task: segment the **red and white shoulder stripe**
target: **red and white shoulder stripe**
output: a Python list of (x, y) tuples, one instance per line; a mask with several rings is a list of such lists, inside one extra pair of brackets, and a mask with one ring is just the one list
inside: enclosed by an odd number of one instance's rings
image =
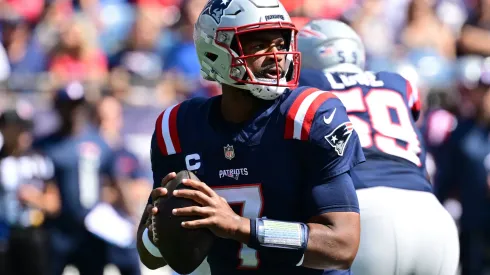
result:
[(284, 139), (308, 140), (315, 115), (320, 106), (329, 99), (337, 97), (333, 93), (319, 90), (315, 88), (311, 88), (304, 91), (295, 99), (286, 116), (286, 122)]
[(415, 111), (420, 111), (421, 109), (421, 101), (420, 97), (419, 90), (415, 84), (408, 80), (406, 80), (406, 88), (408, 104), (411, 109)]
[(177, 104), (170, 107), (165, 110), (158, 116), (155, 127), (156, 134), (158, 146), (163, 155), (171, 155), (176, 154), (181, 152), (181, 147), (178, 133), (177, 124), (177, 114), (181, 104)]

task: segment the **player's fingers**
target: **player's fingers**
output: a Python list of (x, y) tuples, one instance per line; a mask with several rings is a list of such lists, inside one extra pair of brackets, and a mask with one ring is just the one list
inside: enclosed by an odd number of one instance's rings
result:
[(214, 197), (218, 195), (208, 186), (205, 183), (198, 181), (190, 179), (185, 179), (181, 181), (183, 182), (182, 183), (187, 186), (192, 187), (201, 191), (210, 197)]
[(178, 190), (174, 190), (173, 195), (176, 197), (191, 199), (200, 204), (204, 206), (212, 205), (213, 203), (212, 199), (209, 196), (202, 192), (198, 190), (182, 189)]
[(159, 187), (152, 190), (151, 195), (153, 201), (155, 201), (160, 197), (166, 196), (168, 192), (167, 188)]
[(146, 212), (151, 215), (152, 213), (153, 215), (152, 211), (153, 205), (152, 204), (148, 204), (146, 207)]
[(161, 184), (162, 187), (166, 185), (168, 182), (176, 177), (176, 173), (174, 172), (172, 172), (168, 174), (162, 179)]
[(159, 199), (158, 199), (156, 200), (155, 200), (152, 207), (151, 212), (152, 215), (156, 215), (158, 212), (158, 207)]
[(172, 213), (177, 216), (201, 216), (206, 217), (210, 215), (212, 210), (206, 207), (190, 206), (192, 207), (177, 208), (172, 210)]
[(204, 228), (212, 226), (212, 221), (210, 218), (207, 218), (203, 219), (199, 219), (191, 221), (186, 221), (181, 223), (181, 226), (185, 228), (191, 229)]

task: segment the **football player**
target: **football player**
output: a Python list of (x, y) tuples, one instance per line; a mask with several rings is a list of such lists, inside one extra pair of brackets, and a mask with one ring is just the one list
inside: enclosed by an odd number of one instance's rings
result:
[[(359, 135), (367, 161), (353, 169), (352, 175), (355, 183), (361, 211), (361, 225), (362, 229), (360, 247), (352, 268), (354, 274), (374, 275), (403, 274), (455, 274), (458, 265), (459, 253), (458, 235), (454, 221), (432, 193), (431, 185), (426, 176), (425, 161), (425, 153), (420, 133), (415, 124), (420, 111), (420, 99), (416, 88), (399, 74), (384, 72), (375, 73), (364, 70), (365, 54), (363, 43), (354, 30), (342, 22), (333, 20), (313, 20), (300, 31), (298, 38), (298, 46), (302, 54), (302, 71), (300, 79), (300, 85), (308, 85), (331, 91), (345, 104), (350, 119)], [(332, 118), (326, 114), (323, 118), (326, 124)], [(333, 137), (329, 137), (330, 142), (334, 142)]]
[[(86, 100), (84, 89), (80, 83), (71, 83), (66, 87), (56, 92), (54, 101), (55, 109), (60, 118), (59, 128), (53, 133), (36, 141), (36, 148), (43, 152), (52, 159), (54, 167), (54, 179), (60, 191), (61, 207), (59, 215), (48, 220), (47, 226), (50, 237), (50, 270), (49, 275), (61, 275), (68, 264), (74, 264), (82, 275), (102, 275), (107, 261), (106, 253), (107, 243), (90, 231), (86, 222), (88, 216), (101, 200), (102, 188), (105, 184), (112, 185), (114, 176), (113, 167), (113, 152), (90, 122), (91, 109)], [(112, 224), (97, 223), (108, 231), (112, 229)]]
[(296, 30), (282, 4), (277, 0), (210, 0), (195, 23), (194, 39), (203, 77), (221, 84), (223, 94), (209, 99), (197, 98), (166, 108), (157, 119), (151, 147), (151, 156), (154, 184), (147, 211), (142, 218), (138, 233), (138, 248), (142, 262), (152, 270), (167, 264), (152, 241), (153, 236), (146, 225), (151, 223), (148, 219), (159, 210), (151, 204), (156, 199), (166, 195), (167, 190), (163, 186), (183, 169), (194, 171), (202, 182), (184, 179), (183, 184), (198, 190), (179, 190), (173, 195), (194, 200), (203, 206), (173, 209), (175, 216), (201, 216), (198, 220), (183, 223), (183, 229), (207, 228), (218, 236), (207, 259), (212, 274), (322, 274), (324, 269), (348, 269), (356, 254), (360, 234), (358, 204), (350, 172), (351, 168), (365, 160), (357, 135), (340, 100), (331, 93), (315, 88), (305, 87), (294, 89), (299, 81), (300, 53), (296, 51)]
[(484, 210), (490, 205), (490, 141), (489, 137), (490, 121), (490, 64), (482, 57), (475, 65), (474, 77), (467, 87), (467, 93), (475, 112), (470, 116), (461, 116), (451, 123), (455, 128), (445, 134), (447, 138), (439, 149), (437, 168), (434, 183), (435, 195), (443, 202), (452, 197), (456, 196), (461, 203), (462, 209), (459, 225), (461, 237), (461, 275), (484, 274), (486, 269), (486, 249), (489, 239), (490, 218), (488, 212)]

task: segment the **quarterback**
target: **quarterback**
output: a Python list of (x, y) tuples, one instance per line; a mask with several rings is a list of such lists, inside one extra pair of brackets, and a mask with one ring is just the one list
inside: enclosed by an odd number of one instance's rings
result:
[(350, 170), (365, 160), (361, 145), (343, 104), (333, 93), (312, 87), (297, 87), (301, 63), (296, 44), (297, 31), (279, 0), (210, 0), (195, 23), (194, 38), (203, 78), (222, 84), (222, 95), (207, 99), (195, 98), (167, 108), (157, 119), (151, 147), (151, 156), (154, 184), (147, 210), (142, 218), (138, 233), (138, 248), (142, 262), (152, 270), (167, 264), (153, 244), (143, 243), (142, 237), (151, 233), (146, 227), (147, 219), (159, 211), (151, 205), (155, 199), (166, 195), (165, 183), (175, 177), (175, 173), (185, 169), (193, 171), (202, 182), (184, 179), (183, 183), (198, 190), (180, 190), (173, 195), (194, 200), (202, 206), (173, 209), (174, 215), (203, 217), (197, 220), (183, 223), (183, 229), (208, 228), (218, 237), (207, 259), (212, 275), (249, 274), (322, 274), (325, 269), (348, 270), (357, 253), (360, 235), (360, 221), (357, 198)]

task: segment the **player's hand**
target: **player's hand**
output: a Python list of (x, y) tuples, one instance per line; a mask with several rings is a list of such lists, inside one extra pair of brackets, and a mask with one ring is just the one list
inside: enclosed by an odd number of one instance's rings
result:
[[(173, 172), (168, 174), (162, 179), (161, 183), (161, 187), (158, 187), (152, 190), (151, 195), (152, 200), (153, 202), (157, 202), (159, 198), (164, 197), (167, 195), (168, 191), (167, 189), (162, 186), (164, 186), (171, 180), (175, 178), (177, 174)], [(153, 232), (152, 223), (151, 221), (152, 217), (158, 213), (158, 209), (155, 204), (148, 204), (145, 211), (147, 212), (148, 216), (147, 220), (146, 221), (146, 226), (148, 229), (149, 238), (153, 241)]]
[(187, 189), (174, 190), (173, 196), (191, 199), (203, 206), (195, 206), (173, 209), (173, 214), (179, 216), (200, 216), (203, 218), (195, 220), (183, 222), (182, 226), (189, 229), (204, 228), (208, 228), (218, 237), (229, 239), (234, 239), (241, 242), (248, 242), (248, 237), (250, 229), (250, 221), (236, 214), (231, 208), (224, 198), (219, 196), (218, 194), (203, 182), (188, 179), (184, 179), (182, 183), (197, 190)]
[[(170, 181), (176, 177), (176, 173), (175, 172), (171, 172), (164, 177), (161, 182), (161, 187), (158, 187), (152, 190), (151, 195), (151, 197), (153, 202), (157, 201), (160, 197), (164, 197), (167, 195), (168, 191), (167, 189), (162, 186), (164, 186)], [(153, 206), (149, 214), (154, 214), (158, 213), (158, 208), (154, 206)]]

